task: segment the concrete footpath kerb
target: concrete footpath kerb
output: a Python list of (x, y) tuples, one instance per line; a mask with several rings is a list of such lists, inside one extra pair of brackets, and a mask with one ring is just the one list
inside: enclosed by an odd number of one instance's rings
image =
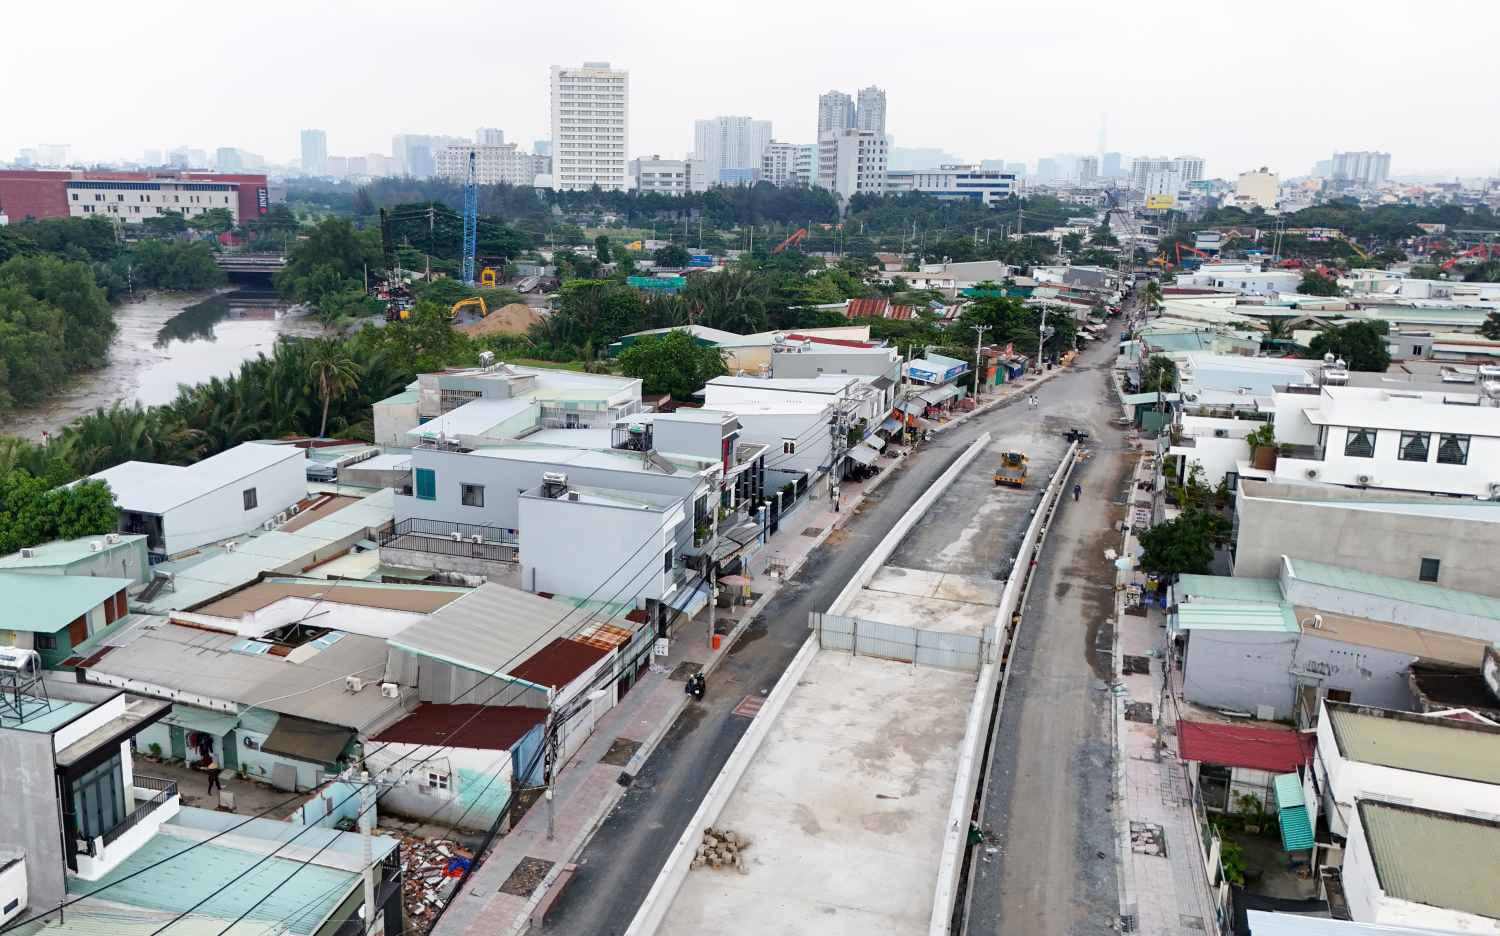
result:
[(1073, 442), (1044, 490), (1018, 551), (1016, 561), (1006, 582), (995, 618), (996, 658), (986, 662), (979, 671), (977, 692), (967, 718), (939, 866), (937, 883), (929, 925), (929, 936), (947, 936), (950, 932), (957, 896), (957, 887), (967, 846), (968, 826), (978, 792), (977, 778), (984, 746), (989, 736), (989, 719), (995, 708), (997, 692), (1003, 696), (1004, 683), (1008, 682), (1009, 667), (997, 681), (999, 647), (1005, 646), (1011, 619), (1031, 570), (1031, 557), (1061, 490), (1075, 462), (1078, 443)]
[[(656, 933), (686, 877), (703, 828), (712, 825), (724, 808), (771, 729), (783, 707), (819, 650), (816, 634), (811, 633), (740, 740), (682, 834), (624, 936), (649, 936)], [(929, 490), (910, 507), (876, 548), (830, 607), (830, 612), (840, 612), (869, 580), (920, 518), (990, 442), (990, 433), (983, 433), (962, 453)]]

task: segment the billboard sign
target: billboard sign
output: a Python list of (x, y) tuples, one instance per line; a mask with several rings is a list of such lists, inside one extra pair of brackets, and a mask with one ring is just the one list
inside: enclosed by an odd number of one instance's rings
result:
[(1145, 207), (1149, 210), (1170, 210), (1175, 204), (1175, 196), (1163, 194), (1157, 194), (1146, 196)]
[(256, 198), (256, 203), (259, 214), (263, 215), (268, 213), (269, 201), (268, 188), (264, 186), (257, 187)]

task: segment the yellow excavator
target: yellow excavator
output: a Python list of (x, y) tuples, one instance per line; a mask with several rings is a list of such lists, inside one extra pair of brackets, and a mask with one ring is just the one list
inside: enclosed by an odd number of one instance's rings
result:
[(996, 468), (993, 478), (995, 485), (1024, 486), (1026, 479), (1029, 459), (1024, 453), (1017, 451), (1009, 451), (1002, 454), (1000, 465)]
[(474, 296), (459, 301), (453, 304), (450, 310), (450, 323), (457, 323), (459, 319), (459, 313), (464, 308), (478, 305), (481, 319), (488, 315), (487, 304), (482, 296)]
[(492, 289), (497, 287), (497, 271), (491, 267), (486, 267), (482, 269), (480, 276), (480, 286), (484, 288)]

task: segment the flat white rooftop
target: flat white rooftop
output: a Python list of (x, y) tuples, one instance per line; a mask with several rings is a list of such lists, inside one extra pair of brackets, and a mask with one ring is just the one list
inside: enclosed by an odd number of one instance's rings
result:
[(977, 636), (994, 623), (1005, 582), (994, 579), (885, 565), (878, 570), (867, 585), (853, 596), (845, 613), (850, 616), (928, 630)]
[(821, 651), (812, 661), (715, 824), (749, 836), (748, 874), (705, 867), (689, 872), (657, 932), (674, 936), (701, 936), (705, 933), (818, 933), (822, 936), (927, 933), (965, 720), (974, 692), (973, 674)]

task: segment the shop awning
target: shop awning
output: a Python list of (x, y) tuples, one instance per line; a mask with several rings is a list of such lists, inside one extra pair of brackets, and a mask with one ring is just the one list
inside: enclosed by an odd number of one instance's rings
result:
[(888, 431), (896, 431), (900, 429), (902, 424), (900, 420), (893, 416), (887, 417), (880, 425), (878, 429)]
[(690, 618), (705, 606), (709, 598), (710, 586), (705, 582), (701, 582), (692, 588), (680, 588), (666, 603), (668, 607)]
[(871, 436), (863, 441), (862, 445), (866, 445), (878, 451), (882, 451), (887, 444), (886, 440), (877, 436)]
[(325, 723), (283, 714), (261, 747), (264, 752), (323, 766), (336, 764), (356, 732), (350, 729)]
[(177, 703), (169, 713), (163, 717), (162, 721), (189, 731), (200, 732), (217, 737), (223, 737), (237, 727), (239, 719), (237, 715), (215, 711)]
[(925, 411), (926, 405), (922, 400), (913, 398), (900, 403), (897, 408), (908, 415), (915, 416), (919, 416)]
[(946, 385), (918, 394), (918, 399), (922, 400), (931, 405), (939, 405), (947, 400), (959, 396), (959, 391), (953, 385)]
[(847, 453), (848, 457), (852, 460), (866, 466), (873, 465), (876, 460), (878, 454), (872, 449), (863, 445), (852, 447)]

